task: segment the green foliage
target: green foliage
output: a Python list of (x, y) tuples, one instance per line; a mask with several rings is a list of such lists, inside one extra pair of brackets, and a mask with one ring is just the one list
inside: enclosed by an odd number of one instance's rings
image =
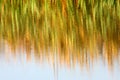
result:
[[(101, 36), (100, 38), (104, 40), (110, 39), (113, 40), (115, 34), (116, 35), (117, 35), (120, 30), (120, 1), (118, 0), (55, 0), (55, 2), (51, 0), (4, 0), (0, 0), (0, 36), (4, 39), (13, 42), (17, 39), (22, 39), (27, 41), (31, 43), (35, 43), (36, 46), (41, 46), (45, 45), (49, 47), (52, 46), (56, 47), (59, 46), (64, 47), (68, 47), (65, 45), (69, 45), (73, 46), (78, 45), (76, 44), (82, 45), (86, 38), (84, 37), (91, 37), (91, 36), (100, 34)], [(120, 35), (116, 36), (117, 37), (120, 38)]]

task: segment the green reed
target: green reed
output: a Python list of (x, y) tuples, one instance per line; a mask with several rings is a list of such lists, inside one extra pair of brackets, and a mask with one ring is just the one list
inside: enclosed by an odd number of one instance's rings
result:
[(91, 40), (94, 36), (97, 40), (98, 38), (104, 41), (112, 40), (115, 41), (119, 41), (120, 39), (120, 1), (118, 0), (1, 0), (0, 3), (0, 35), (3, 39), (8, 41), (10, 43), (17, 44), (18, 42), (22, 42), (27, 45), (33, 45), (35, 49), (53, 47), (61, 47), (61, 49), (67, 49), (69, 45), (70, 46), (74, 48), (82, 46), (82, 47), (87, 44), (87, 40)]
[[(2, 41), (3, 40), (9, 45), (11, 49), (14, 53), (18, 50), (22, 49), (26, 51), (26, 59), (30, 57), (31, 55), (31, 50), (34, 50), (34, 53), (35, 57), (42, 57), (42, 60), (45, 56), (50, 62), (49, 57), (52, 57), (53, 61), (54, 62), (55, 62), (54, 57), (58, 59), (59, 63), (64, 63), (68, 65), (69, 66), (76, 63), (76, 62), (80, 64), (80, 66), (85, 66), (86, 64), (86, 67), (90, 66), (89, 60), (93, 63), (93, 62), (97, 60), (99, 56), (103, 58), (105, 62), (107, 62), (109, 67), (110, 66), (114, 66), (113, 61), (119, 58), (120, 40), (120, 1), (118, 0), (0, 0), (0, 42)], [(56, 52), (57, 54), (59, 56), (56, 56)], [(0, 47), (1, 47), (1, 43), (0, 43)]]

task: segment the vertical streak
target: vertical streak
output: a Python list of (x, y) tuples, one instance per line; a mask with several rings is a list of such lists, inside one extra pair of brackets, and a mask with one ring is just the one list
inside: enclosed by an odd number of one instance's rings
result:
[(53, 66), (54, 70), (54, 80), (58, 80), (58, 61), (57, 57), (58, 59), (57, 51), (55, 51), (54, 60)]

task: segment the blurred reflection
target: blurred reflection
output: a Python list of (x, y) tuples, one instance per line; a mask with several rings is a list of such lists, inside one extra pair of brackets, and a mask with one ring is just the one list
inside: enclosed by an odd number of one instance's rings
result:
[[(41, 63), (45, 60), (47, 60), (50, 65), (54, 67), (55, 67), (55, 71), (57, 71), (57, 67), (66, 66), (69, 68), (75, 67), (76, 64), (79, 64), (81, 68), (86, 67), (88, 71), (90, 67), (90, 66), (97, 62), (97, 61), (102, 60), (105, 65), (108, 65), (108, 69), (112, 70), (114, 66), (114, 61), (117, 61), (118, 64), (120, 64), (120, 23), (119, 10), (118, 10), (120, 6), (119, 4), (108, 4), (102, 1), (100, 2), (101, 6), (100, 8), (99, 3), (98, 1), (98, 6), (94, 7), (92, 1), (88, 4), (87, 1), (82, 1), (82, 0), (78, 2), (78, 0), (72, 1), (66, 0), (51, 1), (51, 2), (47, 0), (43, 1), (44, 0), (30, 0), (32, 1), (26, 0), (21, 0), (16, 1), (12, 0), (4, 0), (0, 2), (0, 47), (1, 53), (5, 53), (6, 58), (9, 58), (9, 55), (13, 55), (15, 59), (19, 55), (26, 55), (26, 61), (31, 61), (33, 56), (36, 61), (37, 61)], [(108, 6), (110, 7), (106, 7), (106, 5)]]
[[(1, 53), (5, 53), (6, 58), (9, 58), (11, 54), (15, 59), (19, 54), (19, 57), (21, 53), (21, 56), (25, 54), (26, 56), (26, 61), (30, 61), (33, 59), (36, 61), (41, 63), (41, 65), (44, 60), (47, 60), (50, 65), (54, 67), (61, 66), (66, 66), (69, 68), (75, 67), (76, 64), (79, 64), (81, 68), (84, 67), (86, 67), (89, 71), (90, 66), (100, 60), (105, 64), (103, 65), (108, 65), (108, 69), (112, 70), (114, 66), (114, 61), (117, 61), (118, 65), (120, 63), (119, 46), (120, 45), (119, 41), (115, 40), (115, 41), (111, 39), (108, 38), (108, 39), (104, 41), (100, 38), (101, 37), (95, 36), (99, 34), (95, 34), (91, 37), (87, 37), (87, 35), (82, 43), (81, 43), (77, 40), (76, 46), (75, 44), (70, 44), (66, 37), (64, 36), (62, 37), (65, 37), (65, 40), (63, 41), (59, 39), (58, 40), (56, 43), (58, 45), (54, 46), (53, 47), (52, 43), (48, 43), (49, 45), (45, 44), (47, 43), (40, 44), (43, 42), (45, 42), (41, 40), (36, 42), (39, 42), (37, 43), (32, 39), (25, 38), (25, 41), (23, 38), (23, 40), (19, 38), (14, 41), (14, 43), (11, 39), (11, 42), (6, 40), (1, 39), (0, 47), (1, 51)], [(73, 43), (75, 43), (74, 41)], [(79, 44), (81, 45), (78, 45)], [(32, 58), (33, 57), (35, 58)]]

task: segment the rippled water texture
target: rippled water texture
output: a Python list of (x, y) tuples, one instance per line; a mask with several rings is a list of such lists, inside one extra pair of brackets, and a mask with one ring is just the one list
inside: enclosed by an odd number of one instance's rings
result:
[(120, 75), (119, 77), (120, 71), (120, 0), (0, 0), (0, 76), (1, 80), (120, 80)]

